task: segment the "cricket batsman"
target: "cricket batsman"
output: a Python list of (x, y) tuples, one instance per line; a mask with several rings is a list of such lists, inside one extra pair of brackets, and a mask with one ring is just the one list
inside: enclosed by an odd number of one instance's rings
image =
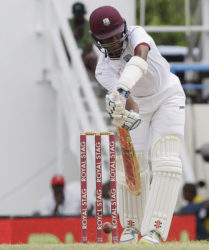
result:
[[(109, 91), (106, 100), (106, 110), (110, 115), (113, 125), (128, 129), (130, 132), (140, 167), (141, 195), (135, 195), (129, 192), (124, 182), (118, 179), (119, 197), (119, 213), (121, 225), (125, 228), (120, 238), (120, 242), (137, 242), (139, 232), (142, 236), (139, 243), (144, 244), (160, 244), (160, 240), (166, 241), (168, 235), (177, 198), (182, 174), (182, 165), (180, 157), (180, 147), (184, 134), (185, 110), (185, 96), (178, 77), (172, 74), (168, 63), (160, 54), (153, 39), (145, 31), (141, 26), (127, 26), (125, 21), (117, 10), (110, 6), (103, 6), (96, 9), (91, 13), (90, 20), (90, 31), (95, 44), (102, 53), (97, 64), (95, 75), (99, 83)], [(152, 174), (150, 179), (150, 170), (148, 162), (148, 153), (150, 149), (150, 157)], [(119, 168), (124, 164), (121, 159)], [(115, 93), (118, 93), (118, 99), (115, 99)]]

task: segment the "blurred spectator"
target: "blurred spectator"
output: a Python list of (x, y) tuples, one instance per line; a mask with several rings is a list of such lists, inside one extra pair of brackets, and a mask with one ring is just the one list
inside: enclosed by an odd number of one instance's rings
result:
[(207, 189), (206, 182), (203, 180), (201, 180), (197, 182), (196, 185), (197, 194), (194, 199), (195, 204), (196, 203), (201, 202), (205, 200), (207, 196)]
[(79, 2), (77, 2), (72, 5), (73, 18), (69, 19), (69, 24), (71, 27), (78, 46), (82, 51), (82, 58), (87, 69), (91, 71), (94, 75), (97, 62), (97, 57), (94, 51), (93, 50), (93, 42), (91, 36), (89, 32), (90, 28), (89, 27), (89, 22), (85, 19), (86, 9), (83, 3)]
[(200, 240), (208, 239), (209, 238), (209, 234), (204, 224), (207, 214), (207, 209), (209, 209), (209, 200), (205, 200), (197, 203), (195, 203), (195, 199), (200, 201), (201, 200), (199, 196), (197, 199), (197, 191), (196, 186), (195, 184), (187, 183), (186, 183), (183, 188), (183, 197), (186, 203), (186, 204), (182, 206), (178, 213), (181, 214), (194, 214), (196, 217), (196, 225), (197, 225), (196, 229), (197, 239)]
[(111, 202), (110, 197), (111, 199), (110, 194), (110, 181), (109, 181), (105, 183), (104, 183), (102, 187), (103, 201), (103, 214), (106, 215), (106, 216), (111, 214)]
[(200, 149), (196, 150), (196, 152), (201, 154), (202, 158), (207, 162), (209, 162), (209, 143), (205, 143), (207, 144), (202, 145)]
[(61, 175), (54, 175), (51, 180), (51, 193), (49, 194), (41, 200), (40, 213), (43, 216), (63, 216), (67, 215), (74, 216), (79, 216), (80, 214), (80, 183), (78, 182), (73, 182), (70, 184), (66, 186), (64, 177)]

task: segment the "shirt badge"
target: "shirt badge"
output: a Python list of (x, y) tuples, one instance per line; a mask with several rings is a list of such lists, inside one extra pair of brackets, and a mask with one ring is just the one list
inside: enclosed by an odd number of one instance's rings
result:
[(105, 18), (103, 19), (103, 23), (105, 26), (109, 26), (110, 25), (110, 21), (109, 18)]
[(128, 54), (129, 55), (126, 55), (122, 58), (127, 62), (131, 59), (132, 55)]

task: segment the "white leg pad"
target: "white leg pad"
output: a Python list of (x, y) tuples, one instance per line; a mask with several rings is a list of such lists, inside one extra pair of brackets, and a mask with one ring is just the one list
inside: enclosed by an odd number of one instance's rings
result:
[(172, 135), (168, 135), (163, 137), (154, 145), (152, 153), (152, 165), (153, 177), (150, 191), (149, 196), (145, 210), (144, 218), (142, 222), (141, 233), (144, 237), (148, 232), (154, 230), (159, 233), (164, 241), (167, 239), (168, 234), (176, 203), (181, 180), (182, 168), (180, 157), (180, 140), (178, 136)]
[(135, 228), (140, 231), (142, 219), (144, 215), (144, 212), (149, 189), (150, 182), (149, 167), (148, 163), (143, 154), (137, 153), (137, 158), (139, 162), (140, 169), (141, 187), (141, 194), (138, 196), (131, 194), (127, 188), (125, 179), (125, 175), (122, 157), (120, 156), (118, 157), (117, 162), (117, 181), (119, 208), (118, 207), (119, 213), (120, 222), (123, 228), (125, 228), (129, 226), (131, 226)]

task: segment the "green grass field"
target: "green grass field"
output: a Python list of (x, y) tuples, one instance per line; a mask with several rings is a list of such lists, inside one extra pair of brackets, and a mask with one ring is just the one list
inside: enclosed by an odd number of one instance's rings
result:
[(101, 249), (113, 249), (117, 250), (122, 249), (126, 249), (133, 250), (131, 249), (144, 250), (157, 250), (155, 249), (164, 250), (209, 250), (209, 241), (204, 241), (200, 242), (190, 242), (182, 243), (178, 242), (174, 243), (164, 243), (159, 246), (142, 245), (136, 244), (115, 244), (115, 245), (107, 243), (108, 244), (80, 244), (76, 243), (72, 244), (39, 244), (11, 245), (3, 244), (5, 245), (0, 245), (0, 250), (72, 250), (70, 249), (75, 250), (96, 249), (94, 250)]

